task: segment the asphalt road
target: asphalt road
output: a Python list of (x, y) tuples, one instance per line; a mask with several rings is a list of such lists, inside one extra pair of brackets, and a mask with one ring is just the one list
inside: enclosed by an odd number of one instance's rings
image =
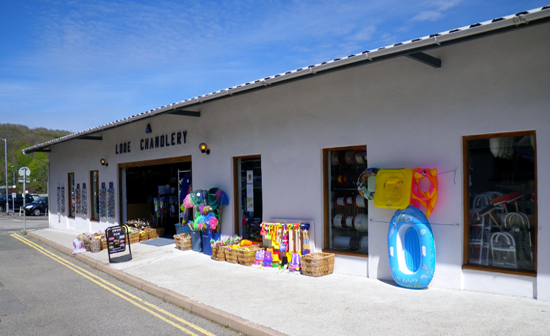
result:
[(25, 222), (23, 217), (15, 216), (11, 215), (6, 217), (5, 213), (0, 213), (0, 234), (23, 231), (26, 226), (26, 231), (30, 231), (38, 229), (49, 228), (47, 217), (43, 216), (27, 216)]
[[(194, 315), (115, 279), (109, 276), (18, 233), (8, 233), (9, 230), (20, 232), (20, 222), (0, 217), (0, 334), (5, 335), (238, 335), (238, 333)], [(47, 221), (41, 221), (26, 230), (33, 230), (34, 226), (47, 225)]]

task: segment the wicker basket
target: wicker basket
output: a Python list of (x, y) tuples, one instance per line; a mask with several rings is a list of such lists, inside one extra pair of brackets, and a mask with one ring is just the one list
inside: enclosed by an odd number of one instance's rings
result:
[(242, 265), (249, 266), (253, 265), (255, 260), (256, 252), (256, 251), (260, 250), (260, 248), (256, 246), (251, 246), (249, 247), (242, 247), (238, 249), (237, 248), (237, 253), (238, 263)]
[(107, 249), (107, 242), (105, 237), (104, 237), (102, 238), (101, 239), (101, 248), (102, 250)]
[(93, 253), (100, 252), (102, 248), (101, 241), (100, 239), (93, 238), (93, 239), (89, 241), (90, 251), (91, 252)]
[(85, 238), (82, 240), (83, 246), (86, 250), (87, 251), (91, 251), (90, 245), (91, 241), (87, 238)]
[(224, 249), (225, 253), (225, 260), (230, 263), (234, 263), (234, 264), (238, 263), (237, 250), (229, 247), (228, 247)]
[(148, 235), (148, 239), (153, 239), (158, 238), (158, 234), (156, 230), (151, 228), (147, 228), (146, 231)]
[(159, 237), (163, 237), (164, 236), (165, 228), (159, 228), (155, 229), (157, 233), (158, 238)]
[(226, 256), (225, 250), (228, 248), (225, 246), (216, 246), (212, 245), (211, 247), (212, 253), (212, 259), (218, 261), (226, 261)]
[(129, 233), (129, 243), (132, 244), (136, 243), (140, 241), (140, 235), (139, 231), (135, 231), (137, 232), (133, 232)]
[(302, 274), (309, 276), (316, 277), (332, 274), (334, 267), (335, 254), (329, 253), (312, 253), (301, 257), (301, 264)]
[(149, 239), (149, 235), (147, 231), (139, 231), (139, 241), (147, 241)]
[(182, 233), (184, 234), (174, 235), (173, 237), (177, 248), (181, 250), (191, 250), (192, 248), (192, 244), (191, 235), (188, 233)]

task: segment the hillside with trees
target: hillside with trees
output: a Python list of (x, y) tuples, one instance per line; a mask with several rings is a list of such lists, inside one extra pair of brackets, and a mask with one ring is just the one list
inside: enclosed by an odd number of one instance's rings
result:
[[(22, 154), (22, 149), (45, 142), (70, 134), (72, 132), (60, 130), (52, 130), (44, 128), (37, 128), (31, 129), (24, 125), (4, 124), (0, 124), (0, 138), (7, 139), (7, 156), (8, 182), (9, 192), (14, 192), (21, 193), (22, 189), (22, 183), (17, 183), (19, 168), (25, 166), (31, 170), (30, 182), (27, 186), (28, 193), (38, 193), (42, 194), (47, 193), (47, 165), (44, 163)], [(5, 157), (4, 150), (5, 146), (4, 141), (0, 140), (0, 186), (2, 186), (0, 193), (5, 193)], [(38, 152), (31, 155), (43, 161), (48, 162), (49, 158), (47, 153)], [(11, 188), (14, 184), (15, 179), (16, 190)]]

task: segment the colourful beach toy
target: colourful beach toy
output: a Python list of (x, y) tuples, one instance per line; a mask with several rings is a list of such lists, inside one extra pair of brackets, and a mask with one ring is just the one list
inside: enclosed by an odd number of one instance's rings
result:
[(410, 204), (412, 180), (412, 171), (408, 168), (403, 168), (401, 169), (380, 169), (376, 176), (376, 187), (374, 197), (374, 205), (377, 207), (382, 208), (405, 209)]

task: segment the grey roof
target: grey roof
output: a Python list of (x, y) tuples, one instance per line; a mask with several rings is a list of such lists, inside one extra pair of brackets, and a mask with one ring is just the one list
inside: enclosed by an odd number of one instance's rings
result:
[(433, 48), (443, 45), (462, 41), (469, 38), (474, 38), (504, 30), (512, 29), (539, 21), (547, 21), (550, 17), (550, 5), (510, 15), (431, 35), (351, 55), (263, 78), (210, 93), (167, 105), (106, 124), (78, 132), (24, 149), (25, 154), (46, 149), (52, 145), (73, 139), (80, 138), (102, 131), (161, 114), (192, 107), (200, 103), (280, 83), (318, 73), (368, 61), (382, 60), (391, 57), (395, 57)]

